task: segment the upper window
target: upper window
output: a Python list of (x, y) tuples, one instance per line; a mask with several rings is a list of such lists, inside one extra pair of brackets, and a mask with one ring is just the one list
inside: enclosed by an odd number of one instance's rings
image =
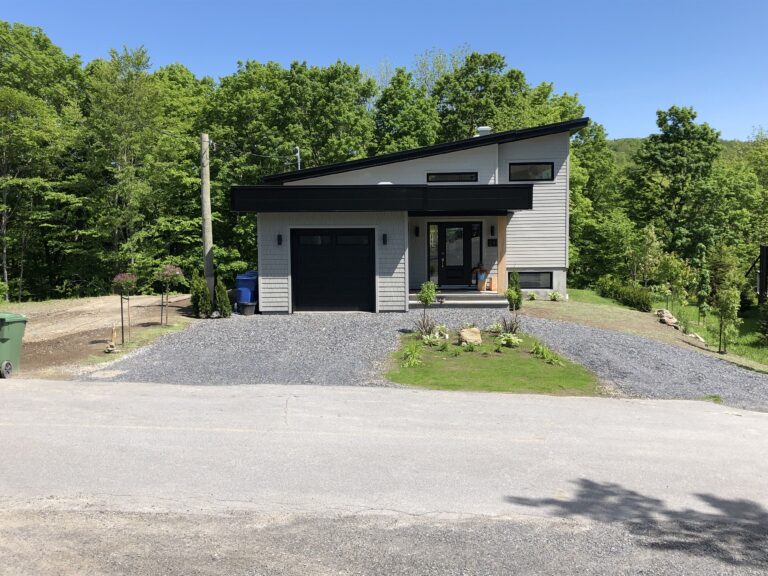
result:
[(427, 173), (427, 182), (430, 183), (457, 182), (478, 182), (478, 172), (441, 172), (439, 173)]
[(554, 162), (533, 162), (531, 163), (509, 163), (509, 181), (550, 181), (554, 180)]

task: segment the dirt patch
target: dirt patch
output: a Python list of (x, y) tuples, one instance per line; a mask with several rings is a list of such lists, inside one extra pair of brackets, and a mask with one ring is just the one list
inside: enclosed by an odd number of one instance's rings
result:
[[(111, 330), (112, 325), (120, 327), (120, 296), (110, 296), (15, 304), (11, 303), (2, 305), (3, 310), (24, 314), (28, 320), (24, 339), (25, 343), (55, 339), (59, 337), (105, 328)], [(149, 322), (160, 323), (160, 296), (133, 296), (130, 300), (131, 324), (136, 325)], [(177, 295), (170, 298), (170, 319), (179, 307), (186, 308), (189, 304), (189, 295)]]
[[(155, 296), (141, 296), (131, 302), (131, 318), (132, 324), (129, 338), (127, 327), (125, 335), (129, 345), (123, 347), (121, 343), (119, 300), (114, 297), (92, 298), (80, 300), (63, 300), (10, 307), (15, 311), (25, 314), (29, 318), (23, 344), (20, 376), (30, 378), (68, 379), (76, 377), (84, 366), (101, 359), (106, 360), (119, 357), (121, 351), (130, 349), (131, 344), (148, 343), (154, 335), (159, 335), (160, 321), (159, 297)], [(191, 317), (188, 295), (173, 297), (168, 309), (168, 323), (176, 326)], [(112, 327), (115, 326), (117, 352), (109, 355), (104, 352), (108, 342), (112, 337)]]

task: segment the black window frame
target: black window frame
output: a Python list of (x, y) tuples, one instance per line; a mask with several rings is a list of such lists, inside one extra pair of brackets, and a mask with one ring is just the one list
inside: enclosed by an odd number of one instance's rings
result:
[[(462, 183), (477, 183), (479, 176), (478, 172), (468, 171), (454, 171), (452, 172), (427, 172), (426, 179), (427, 183), (444, 183), (449, 182)], [(441, 176), (446, 178), (432, 179), (435, 177), (439, 177)], [(463, 179), (462, 176), (470, 177), (468, 179)]]
[[(508, 167), (508, 176), (509, 182), (536, 182), (543, 181), (550, 182), (555, 180), (554, 162), (509, 162)], [(512, 177), (512, 166), (549, 166), (551, 174), (550, 178), (521, 179)]]
[[(517, 271), (520, 282), (520, 288), (523, 290), (551, 290), (553, 287), (553, 271), (535, 271), (529, 270), (527, 271)], [(526, 274), (535, 274), (540, 275), (544, 274), (548, 275), (549, 280), (546, 286), (524, 286), (523, 277)], [(513, 272), (509, 272), (510, 277)]]

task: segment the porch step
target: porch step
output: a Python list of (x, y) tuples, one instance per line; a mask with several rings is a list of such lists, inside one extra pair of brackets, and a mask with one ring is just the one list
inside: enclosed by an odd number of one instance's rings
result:
[[(438, 292), (437, 297), (437, 302), (433, 305), (438, 308), (498, 308), (503, 309), (508, 308), (508, 303), (505, 297), (493, 292), (464, 291), (460, 292)], [(421, 306), (416, 293), (409, 294), (409, 304), (413, 309)]]

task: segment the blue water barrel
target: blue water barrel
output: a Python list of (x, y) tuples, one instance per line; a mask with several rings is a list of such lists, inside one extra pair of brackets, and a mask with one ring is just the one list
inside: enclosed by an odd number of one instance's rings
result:
[(235, 287), (237, 292), (236, 297), (237, 302), (251, 303), (256, 301), (257, 295), (258, 275), (258, 271), (248, 271), (235, 277)]
[(251, 298), (252, 292), (249, 288), (244, 288), (235, 288), (235, 302), (240, 303), (249, 303)]

